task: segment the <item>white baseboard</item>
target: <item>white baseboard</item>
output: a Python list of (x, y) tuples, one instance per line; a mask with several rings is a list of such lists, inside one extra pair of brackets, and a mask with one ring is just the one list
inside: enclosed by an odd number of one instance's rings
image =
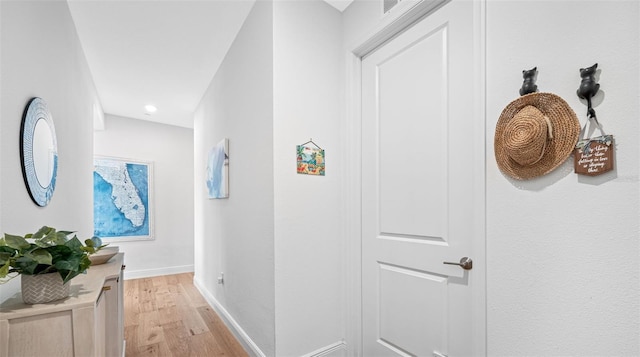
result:
[[(304, 355), (301, 357), (321, 357), (330, 356), (345, 355), (346, 349), (346, 344), (344, 341), (340, 341), (333, 344), (324, 347)], [(344, 352), (336, 354), (335, 353), (342, 350)]]
[(249, 336), (233, 318), (228, 312), (200, 282), (199, 280), (194, 277), (194, 285), (221, 318), (225, 324), (243, 346), (245, 350), (253, 356), (258, 357), (266, 357), (266, 356)]
[(125, 269), (124, 274), (124, 280), (135, 279), (153, 277), (157, 276), (177, 274), (190, 272), (194, 271), (194, 265), (185, 265), (183, 266), (166, 267), (155, 269), (134, 270), (130, 271)]

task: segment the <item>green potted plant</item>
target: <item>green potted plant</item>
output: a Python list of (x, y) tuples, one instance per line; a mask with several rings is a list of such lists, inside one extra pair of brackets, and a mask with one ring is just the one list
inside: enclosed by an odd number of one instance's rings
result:
[(0, 239), (0, 284), (8, 281), (17, 276), (22, 274), (22, 294), (24, 302), (30, 304), (47, 302), (67, 297), (69, 293), (69, 281), (78, 275), (85, 272), (91, 264), (89, 256), (104, 247), (100, 239), (96, 237), (85, 240), (84, 244), (71, 231), (58, 231), (50, 227), (44, 226), (35, 233), (21, 236), (6, 234)]

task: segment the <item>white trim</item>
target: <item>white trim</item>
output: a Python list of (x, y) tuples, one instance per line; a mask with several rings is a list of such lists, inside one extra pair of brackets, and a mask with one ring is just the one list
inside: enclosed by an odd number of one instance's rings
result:
[(157, 276), (177, 274), (183, 273), (194, 272), (194, 265), (183, 265), (185, 266), (163, 267), (164, 268), (150, 269), (138, 270), (130, 271), (125, 269), (124, 274), (124, 279), (126, 280), (153, 277)]
[(349, 98), (346, 103), (347, 115), (345, 134), (346, 163), (345, 168), (345, 205), (346, 221), (345, 266), (347, 274), (345, 287), (346, 301), (346, 330), (345, 335), (347, 342), (347, 356), (362, 356), (362, 318), (361, 303), (362, 299), (361, 282), (361, 163), (362, 156), (361, 147), (361, 108), (360, 104), (361, 92), (361, 58), (351, 51), (346, 57), (348, 78), (345, 90)]
[(221, 318), (225, 324), (243, 346), (244, 349), (253, 356), (262, 357), (266, 357), (266, 356), (257, 345), (242, 328), (229, 313), (201, 283), (198, 279), (194, 277), (194, 285), (209, 304)]
[(392, 11), (385, 15), (383, 20), (374, 32), (371, 33), (362, 41), (357, 45), (353, 47), (352, 52), (356, 57), (361, 58), (366, 56), (377, 48), (401, 33), (419, 20), (427, 16), (452, 0), (427, 0), (413, 1), (405, 0), (396, 6)]
[[(345, 201), (347, 220), (346, 267), (347, 271), (346, 298), (346, 320), (347, 356), (362, 356), (362, 292), (361, 269), (361, 179), (362, 172), (361, 161), (361, 80), (362, 58), (451, 0), (440, 0), (432, 1), (424, 0), (402, 13), (398, 13), (385, 19), (371, 34), (351, 48), (346, 56), (347, 82), (346, 92), (348, 96), (347, 104), (346, 139), (347, 164), (346, 169), (346, 194)], [(473, 199), (474, 223), (478, 236), (473, 237), (474, 281), (480, 282), (472, 288), (473, 326), (473, 337), (472, 346), (475, 356), (487, 356), (486, 327), (486, 138), (486, 0), (476, 0), (474, 6), (474, 103), (475, 115), (472, 129), (475, 140), (472, 164), (473, 175), (477, 178), (474, 182), (474, 195)]]
[(327, 356), (332, 353), (338, 351), (342, 350), (346, 350), (346, 345), (344, 341), (340, 341), (333, 344), (324, 347), (304, 355), (301, 357), (320, 357)]

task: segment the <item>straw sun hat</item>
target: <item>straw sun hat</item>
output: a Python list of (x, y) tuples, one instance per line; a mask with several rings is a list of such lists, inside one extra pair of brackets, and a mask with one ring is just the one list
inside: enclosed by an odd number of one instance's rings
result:
[(581, 128), (576, 114), (564, 100), (555, 94), (547, 93), (532, 93), (520, 97), (513, 101), (503, 110), (497, 123), (494, 141), (495, 156), (498, 166), (502, 172), (515, 179), (524, 180), (547, 174), (564, 162), (574, 150)]

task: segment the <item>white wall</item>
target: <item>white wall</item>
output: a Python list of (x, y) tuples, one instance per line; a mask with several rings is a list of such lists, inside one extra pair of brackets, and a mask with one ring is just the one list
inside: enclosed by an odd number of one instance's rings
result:
[[(555, 355), (640, 355), (639, 222), (640, 211), (638, 182), (639, 160), (639, 45), (640, 13), (638, 1), (497, 1), (489, 0), (486, 7), (487, 44), (486, 103), (487, 186), (486, 190), (487, 310), (487, 343), (489, 356)], [(502, 109), (517, 96), (522, 83), (521, 70), (538, 66), (538, 89), (555, 93), (565, 98), (584, 124), (586, 107), (575, 94), (580, 82), (579, 68), (590, 66), (597, 62), (601, 71), (599, 77), (602, 95), (595, 108), (606, 132), (616, 137), (616, 171), (596, 178), (579, 177), (572, 173), (572, 160), (545, 177), (523, 182), (512, 180), (502, 175), (495, 163), (493, 145), (495, 125)], [(344, 13), (344, 43), (347, 50), (365, 38), (380, 23), (378, 3), (365, 0), (356, 0)]]
[[(574, 1), (489, 1), (487, 7), (487, 249), (488, 354), (492, 356), (537, 355), (640, 355), (639, 264), (639, 127), (639, 28), (640, 10), (638, 2)], [(616, 142), (616, 171), (596, 178), (580, 177), (572, 172), (573, 159), (547, 176), (524, 182), (512, 181), (500, 173), (493, 155), (493, 140), (495, 125), (502, 109), (517, 96), (522, 82), (521, 71), (537, 66), (539, 71), (537, 84), (540, 91), (553, 92), (563, 97), (576, 112), (582, 124), (586, 121), (586, 107), (575, 94), (580, 83), (579, 68), (590, 66), (597, 62), (601, 71), (599, 78), (603, 98), (595, 108), (599, 119), (607, 133), (614, 135)]]
[[(99, 105), (94, 86), (66, 2), (56, 1), (1, 1), (0, 44), (1, 49), (0, 68), (0, 118), (0, 158), (1, 174), (0, 233), (23, 234), (37, 230), (43, 224), (66, 230), (77, 230), (80, 238), (92, 237), (93, 226), (92, 173), (93, 129), (93, 107)], [(43, 208), (37, 206), (31, 201), (23, 180), (20, 163), (19, 136), (23, 111), (28, 100), (35, 96), (42, 97), (47, 103), (53, 119), (57, 136), (59, 164), (56, 188), (49, 205)], [(20, 277), (1, 287), (0, 302), (18, 291)]]
[(105, 129), (94, 131), (94, 155), (117, 157), (149, 162), (153, 163), (153, 212), (154, 240), (119, 242), (113, 238), (109, 244), (118, 246), (126, 255), (126, 263), (125, 278), (135, 278), (193, 271), (194, 239), (193, 213), (194, 209), (193, 130), (181, 127), (110, 115), (105, 115)]
[[(257, 2), (201, 103), (195, 118), (196, 196), (196, 275), (196, 281), (213, 302), (219, 304), (256, 345), (267, 356), (297, 356), (341, 345), (344, 334), (344, 270), (342, 205), (343, 137), (341, 133), (344, 71), (341, 47), (341, 14), (321, 0), (304, 2)], [(203, 180), (207, 150), (224, 137), (230, 139), (230, 198), (226, 200), (206, 200)], [(295, 146), (312, 138), (326, 150), (327, 174), (323, 177), (297, 175)], [(215, 281), (220, 272), (224, 272), (225, 285), (217, 285)]]
[[(274, 231), (273, 104), (273, 43), (272, 3), (258, 1), (252, 9), (195, 113), (194, 127), (195, 159), (195, 282), (210, 301), (227, 312), (226, 318), (232, 318), (261, 352), (268, 356), (275, 356), (274, 249)], [(229, 138), (229, 199), (206, 199), (205, 170), (208, 150), (224, 138)], [(217, 285), (216, 278), (224, 271), (225, 285)]]
[[(342, 18), (340, 12), (322, 1), (276, 1), (274, 5), (274, 150), (275, 245), (276, 351), (277, 356), (300, 356), (341, 342), (344, 336), (344, 258), (343, 161), (345, 148), (342, 130), (344, 119), (344, 56), (342, 50)], [(325, 177), (296, 174), (296, 146), (311, 139), (325, 150), (326, 172)]]

